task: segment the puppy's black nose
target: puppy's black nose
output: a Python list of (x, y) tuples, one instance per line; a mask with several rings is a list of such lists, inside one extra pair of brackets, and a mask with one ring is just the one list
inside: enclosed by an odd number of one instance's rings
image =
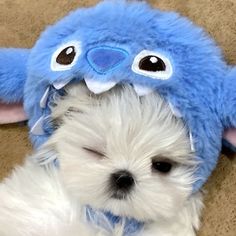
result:
[(134, 179), (131, 173), (125, 170), (121, 170), (117, 172), (116, 172), (111, 175), (111, 182), (113, 186), (113, 188), (116, 188), (118, 190), (125, 191), (123, 192), (129, 191), (134, 184)]

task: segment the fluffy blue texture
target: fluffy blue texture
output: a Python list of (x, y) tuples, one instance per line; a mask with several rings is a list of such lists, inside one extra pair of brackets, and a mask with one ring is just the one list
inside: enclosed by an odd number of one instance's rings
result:
[(117, 225), (122, 225), (124, 226), (124, 230), (122, 236), (134, 236), (138, 234), (143, 228), (145, 223), (143, 222), (137, 221), (136, 219), (132, 218), (118, 216), (114, 215), (110, 212), (106, 212), (92, 209), (91, 207), (87, 206), (86, 209), (86, 220), (90, 223), (98, 227), (103, 229), (107, 232), (111, 234)]
[(30, 51), (31, 50), (25, 49), (16, 49), (11, 48), (7, 49), (0, 49), (0, 100), (7, 103), (19, 102), (23, 101), (23, 92), (24, 86), (27, 76), (27, 62)]
[(230, 68), (227, 78), (228, 79), (225, 79), (223, 84), (222, 85), (222, 96), (220, 100), (222, 102), (218, 105), (220, 105), (220, 109), (219, 111), (221, 114), (225, 128), (236, 127), (236, 111), (235, 107), (236, 101), (236, 68), (234, 67), (235, 68)]
[[(39, 118), (50, 114), (50, 108), (42, 109), (39, 105), (40, 100), (48, 86), (56, 82), (68, 81), (72, 80), (79, 81), (85, 78), (92, 78), (99, 81), (108, 81), (112, 80), (121, 83), (128, 83), (146, 86), (154, 89), (169, 101), (181, 112), (187, 127), (192, 134), (197, 158), (199, 164), (196, 174), (197, 180), (194, 184), (193, 191), (197, 191), (204, 183), (216, 165), (221, 148), (222, 135), (225, 128), (236, 127), (236, 69), (230, 67), (224, 62), (220, 50), (210, 38), (200, 28), (195, 26), (187, 19), (172, 12), (163, 12), (152, 8), (144, 2), (105, 1), (89, 9), (79, 9), (71, 13), (54, 25), (47, 28), (41, 36), (31, 51), (28, 63), (28, 76), (24, 90), (25, 108), (30, 118), (28, 126), (32, 127)], [(168, 58), (173, 68), (173, 75), (168, 80), (155, 79), (135, 73), (131, 68), (134, 58), (143, 50), (156, 52)], [(62, 45), (72, 41), (79, 41), (81, 46), (81, 54), (73, 67), (67, 70), (53, 71), (51, 67), (51, 59), (54, 52)], [(87, 59), (88, 53), (97, 48), (119, 48), (127, 53), (126, 58), (112, 69), (108, 61), (102, 61), (98, 67), (102, 67), (102, 72), (95, 69)], [(11, 73), (13, 64), (8, 61), (6, 74), (9, 79), (6, 85), (0, 85), (0, 95), (8, 101), (10, 92), (21, 92), (23, 84), (25, 71), (24, 63), (25, 59), (15, 62), (20, 72)], [(31, 135), (32, 140), (36, 147), (46, 141), (52, 131), (52, 127), (45, 125), (45, 135), (39, 136)], [(20, 74), (20, 84), (13, 85), (10, 81)], [(17, 93), (10, 98), (21, 98)], [(98, 62), (99, 53), (93, 55)], [(5, 67), (1, 63), (0, 72)], [(0, 76), (2, 82), (4, 76)], [(9, 55), (14, 54), (13, 50)]]

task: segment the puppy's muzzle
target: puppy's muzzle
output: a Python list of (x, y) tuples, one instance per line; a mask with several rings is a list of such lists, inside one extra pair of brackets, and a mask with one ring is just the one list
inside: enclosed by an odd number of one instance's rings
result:
[(112, 174), (110, 178), (110, 187), (112, 191), (112, 198), (121, 199), (125, 199), (127, 195), (131, 190), (134, 187), (135, 183), (133, 175), (128, 171), (126, 170), (121, 170)]

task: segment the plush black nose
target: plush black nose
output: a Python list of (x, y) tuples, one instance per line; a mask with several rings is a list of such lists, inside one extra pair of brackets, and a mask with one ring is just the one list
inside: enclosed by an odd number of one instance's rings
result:
[(117, 172), (116, 172), (111, 175), (111, 181), (113, 188), (117, 189), (118, 190), (125, 191), (129, 191), (134, 184), (134, 179), (131, 173), (125, 170), (121, 170)]

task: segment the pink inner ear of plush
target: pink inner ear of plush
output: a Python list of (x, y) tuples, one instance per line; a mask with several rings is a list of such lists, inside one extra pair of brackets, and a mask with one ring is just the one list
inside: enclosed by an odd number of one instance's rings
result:
[(224, 135), (223, 134), (224, 139), (225, 139), (231, 144), (235, 147), (236, 147), (236, 128), (232, 128), (225, 130)]
[(26, 113), (25, 113), (23, 108), (23, 104), (19, 103), (9, 104), (5, 104), (0, 102), (0, 124), (6, 124), (19, 122), (27, 120), (27, 118)]

